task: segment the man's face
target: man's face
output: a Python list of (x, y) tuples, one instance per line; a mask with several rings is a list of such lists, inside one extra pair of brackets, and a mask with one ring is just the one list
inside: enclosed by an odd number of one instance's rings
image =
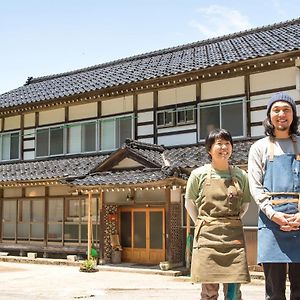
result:
[(291, 124), (293, 120), (293, 112), (292, 108), (290, 104), (284, 101), (276, 101), (272, 106), (270, 112), (270, 116), (271, 122), (275, 129), (275, 133), (278, 132), (288, 132)]

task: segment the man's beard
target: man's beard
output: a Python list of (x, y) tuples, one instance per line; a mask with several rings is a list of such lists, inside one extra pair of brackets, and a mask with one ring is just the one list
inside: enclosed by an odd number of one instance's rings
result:
[(289, 130), (289, 127), (287, 126), (282, 126), (280, 125), (276, 127), (276, 130), (281, 131), (285, 131)]

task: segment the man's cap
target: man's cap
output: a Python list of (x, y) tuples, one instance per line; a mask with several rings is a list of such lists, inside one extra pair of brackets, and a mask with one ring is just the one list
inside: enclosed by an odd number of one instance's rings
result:
[(294, 99), (289, 95), (285, 92), (277, 92), (279, 93), (275, 93), (269, 100), (267, 106), (267, 114), (269, 113), (271, 108), (274, 103), (278, 101), (282, 101), (286, 102), (290, 104), (292, 108), (295, 113), (297, 112), (296, 108), (296, 104)]

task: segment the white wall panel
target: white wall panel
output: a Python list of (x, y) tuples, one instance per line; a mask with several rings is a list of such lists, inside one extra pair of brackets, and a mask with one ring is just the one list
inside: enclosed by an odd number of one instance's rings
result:
[(152, 108), (153, 106), (153, 92), (148, 93), (138, 94), (137, 99), (137, 106), (138, 110)]
[(262, 125), (260, 126), (255, 126), (251, 127), (251, 137), (257, 137), (264, 136), (264, 129)]
[(201, 99), (203, 100), (213, 98), (221, 98), (233, 95), (244, 94), (244, 77), (239, 77), (231, 78), (227, 79), (219, 80), (203, 83), (202, 82), (201, 89)]
[(153, 134), (153, 125), (144, 125), (142, 126), (138, 126), (137, 129), (137, 134), (138, 136), (142, 135), (146, 135)]
[(158, 144), (159, 144), (167, 146), (177, 145), (186, 144), (192, 144), (196, 143), (196, 133), (187, 133), (181, 134), (177, 133), (177, 134), (165, 136), (159, 136), (158, 139)]
[(137, 116), (138, 120), (137, 118), (138, 123), (147, 122), (152, 122), (153, 120), (153, 112), (151, 111), (147, 112), (138, 113)]
[(295, 67), (289, 67), (291, 68), (287, 68), (276, 70), (265, 72), (258, 73), (250, 75), (250, 86), (251, 92), (255, 92), (260, 91), (271, 89), (278, 89), (278, 88), (287, 86), (296, 85), (296, 76), (297, 68)]
[(139, 138), (138, 141), (140, 142), (152, 144), (154, 143), (154, 139), (152, 138)]

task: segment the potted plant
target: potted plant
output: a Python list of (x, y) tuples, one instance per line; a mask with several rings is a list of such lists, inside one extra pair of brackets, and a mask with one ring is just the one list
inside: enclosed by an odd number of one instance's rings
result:
[(161, 261), (159, 265), (161, 270), (163, 271), (167, 271), (167, 270), (171, 269), (171, 262), (169, 261)]

